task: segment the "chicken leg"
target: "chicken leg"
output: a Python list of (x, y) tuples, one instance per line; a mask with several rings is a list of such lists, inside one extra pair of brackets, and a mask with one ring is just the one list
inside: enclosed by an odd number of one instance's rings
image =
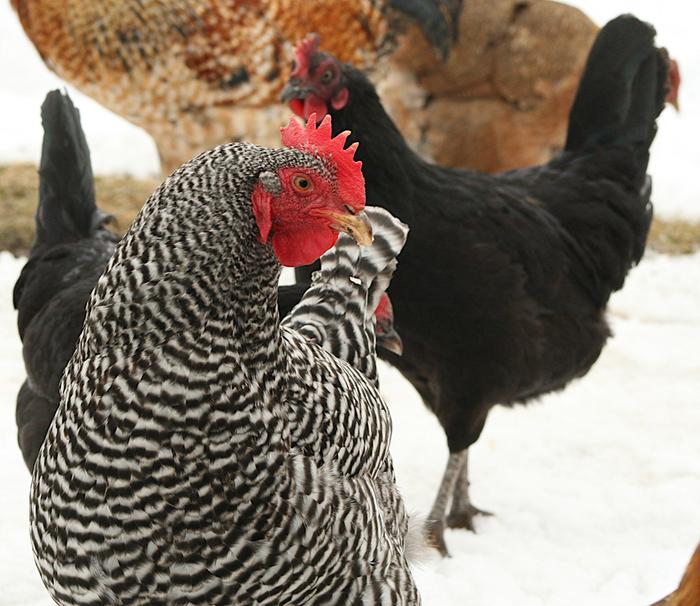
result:
[(450, 454), (437, 496), (430, 512), (426, 526), (426, 531), (428, 542), (439, 551), (442, 556), (450, 556), (444, 539), (444, 532), (447, 507), (455, 489), (455, 485), (462, 469), (466, 463), (467, 457), (467, 450), (465, 450)]
[(475, 516), (480, 515), (490, 516), (494, 514), (479, 509), (472, 504), (469, 494), (468, 449), (463, 450), (464, 459), (456, 480), (452, 497), (452, 502), (450, 512), (447, 518), (447, 526), (450, 528), (459, 528), (466, 529), (471, 531), (475, 530), (473, 520)]
[[(449, 556), (444, 537), (444, 530), (446, 525), (450, 528), (461, 528), (474, 531), (473, 518), (478, 515), (491, 516), (490, 512), (480, 510), (472, 504), (469, 494), (468, 463), (468, 448), (450, 455), (437, 496), (429, 515), (426, 531), (429, 543), (439, 551), (442, 556)], [(451, 501), (450, 514), (446, 516), (447, 508)]]

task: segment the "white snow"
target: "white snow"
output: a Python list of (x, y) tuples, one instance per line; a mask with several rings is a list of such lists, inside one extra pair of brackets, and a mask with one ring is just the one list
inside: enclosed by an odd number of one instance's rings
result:
[[(623, 291), (612, 298), (611, 313), (615, 334), (591, 374), (563, 391), (527, 407), (493, 410), (483, 435), (472, 451), (472, 489), (476, 504), (495, 513), (495, 517), (479, 519), (478, 534), (450, 530), (446, 538), (454, 557), (444, 560), (432, 556), (415, 569), (426, 606), (568, 606), (579, 603), (600, 606), (646, 606), (675, 587), (700, 534), (700, 254), (686, 257), (648, 256), (631, 275)], [(682, 114), (665, 111), (652, 155), (656, 205), (661, 214), (700, 217), (700, 145), (700, 55), (695, 33), (700, 7), (686, 0), (578, 0), (599, 23), (628, 10), (656, 24), (660, 39), (680, 61), (684, 81), (681, 96)], [(1, 606), (50, 605), (33, 564), (28, 534), (29, 477), (16, 444), (14, 398), (25, 375), (10, 293), (24, 261), (0, 252), (0, 388), (4, 394), (0, 409), (0, 598)], [(41, 142), (39, 107), (47, 90), (62, 84), (46, 69), (27, 40), (6, 1), (0, 7), (0, 161), (37, 161)], [(442, 430), (414, 392), (395, 370), (382, 366), (382, 385), (395, 421), (393, 449), (399, 484), (411, 509), (424, 515), (430, 508), (447, 456)], [(70, 88), (82, 115), (97, 173), (153, 174), (158, 170), (155, 148), (147, 135)]]
[[(700, 49), (697, 41), (696, 26), (700, 18), (700, 4), (689, 0), (576, 0), (570, 3), (580, 7), (600, 24), (622, 13), (631, 12), (657, 26), (659, 43), (667, 46), (680, 63), (683, 80), (680, 100), (682, 111), (679, 115), (667, 108), (660, 120), (659, 132), (653, 148), (650, 172), (654, 178), (654, 201), (659, 215), (700, 218), (700, 179), (694, 178), (700, 165), (700, 146), (697, 141), (700, 130)], [(47, 91), (65, 84), (46, 68), (26, 36), (8, 2), (0, 2), (0, 93), (0, 162), (17, 161), (38, 161), (42, 134), (39, 116), (39, 108)], [(81, 111), (96, 173), (128, 173), (141, 176), (157, 173), (159, 165), (155, 145), (145, 132), (105, 109), (71, 87), (66, 86)]]
[[(646, 606), (674, 588), (700, 535), (700, 360), (700, 254), (686, 257), (649, 256), (632, 273), (624, 290), (613, 297), (611, 311), (615, 334), (591, 374), (564, 391), (525, 407), (494, 410), (472, 455), (473, 495), (477, 504), (496, 515), (479, 519), (478, 534), (451, 530), (446, 537), (453, 556), (445, 561), (431, 556), (415, 570), (426, 606), (564, 606), (579, 604), (602, 606)], [(8, 606), (36, 606), (50, 604), (33, 565), (28, 536), (28, 475), (15, 442), (14, 397), (24, 375), (10, 292), (23, 262), (4, 252), (0, 256), (0, 384), (5, 400), (0, 409), (0, 512), (0, 604)], [(423, 407), (417, 395), (396, 370), (382, 365), (382, 389), (390, 405), (395, 428), (392, 448), (399, 482), (410, 510), (425, 514), (430, 508), (447, 456), (443, 434), (434, 417)]]

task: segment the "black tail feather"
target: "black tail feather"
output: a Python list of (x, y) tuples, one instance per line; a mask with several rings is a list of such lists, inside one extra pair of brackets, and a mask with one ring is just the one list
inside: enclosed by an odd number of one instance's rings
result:
[(39, 173), (39, 203), (36, 215), (36, 235), (35, 246), (53, 245), (64, 242), (89, 237), (110, 218), (95, 206), (94, 182), (88, 146), (81, 125), (79, 113), (68, 96), (57, 89), (48, 93), (41, 109), (44, 135)]
[(640, 184), (642, 188), (649, 157), (649, 147), (656, 133), (656, 119), (662, 111), (667, 90), (668, 60), (664, 51), (655, 47), (654, 40), (656, 32), (652, 26), (629, 15), (623, 15), (611, 21), (601, 29), (591, 50), (570, 115), (566, 151), (578, 151), (600, 146), (619, 145), (632, 146), (637, 152)]

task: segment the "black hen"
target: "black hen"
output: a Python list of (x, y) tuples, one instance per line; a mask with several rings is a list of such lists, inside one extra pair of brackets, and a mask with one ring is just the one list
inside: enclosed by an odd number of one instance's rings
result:
[(72, 354), (83, 325), (86, 301), (114, 250), (117, 239), (105, 226), (110, 218), (96, 207), (93, 177), (88, 146), (81, 128), (79, 113), (67, 96), (56, 90), (48, 94), (41, 108), (44, 136), (39, 174), (39, 203), (36, 215), (36, 238), (29, 257), (14, 288), (13, 303), (18, 312), (18, 325), (27, 375), (17, 397), (16, 417), (19, 443), (26, 464), (31, 470), (58, 403), (58, 385), (64, 369)]
[[(14, 288), (13, 303), (18, 312), (18, 324), (27, 376), (17, 396), (16, 417), (19, 444), (27, 467), (31, 470), (59, 402), (59, 383), (65, 367), (72, 355), (83, 325), (87, 300), (111, 256), (118, 238), (105, 227), (110, 217), (96, 207), (94, 183), (89, 150), (81, 126), (79, 114), (68, 95), (56, 90), (48, 94), (42, 106), (44, 136), (39, 174), (39, 203), (36, 215), (36, 238), (27, 261)], [(307, 285), (290, 285), (279, 288), (278, 304), (281, 316), (286, 316), (299, 301), (306, 289)], [(394, 343), (395, 333), (388, 327), (385, 345)]]
[[(630, 16), (622, 16), (605, 25), (595, 42), (570, 117), (566, 149), (546, 165), (494, 176), (440, 167), (424, 161), (409, 148), (383, 108), (371, 83), (361, 72), (318, 50), (313, 40), (299, 47), (295, 72), (282, 96), (300, 116), (322, 106), (332, 115), (335, 131), (352, 130), (351, 139), (361, 141), (357, 157), (363, 161), (368, 203), (382, 206), (411, 226), (411, 233), (389, 292), (394, 305), (396, 326), (404, 341), (403, 358), (389, 358), (413, 385), (444, 427), (451, 455), (431, 516), (431, 537), (444, 554), (443, 526), (470, 528), (476, 512), (468, 496), (467, 448), (478, 439), (492, 405), (520, 403), (557, 389), (588, 372), (611, 333), (603, 315), (610, 293), (622, 287), (627, 271), (642, 258), (652, 214), (647, 164), (657, 116), (662, 111), (667, 90), (668, 57), (654, 46), (654, 28)], [(305, 282), (308, 269), (296, 275)]]

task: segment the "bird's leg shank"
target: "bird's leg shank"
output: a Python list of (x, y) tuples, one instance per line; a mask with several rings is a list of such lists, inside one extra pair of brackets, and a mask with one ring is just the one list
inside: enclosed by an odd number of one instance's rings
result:
[(478, 515), (492, 515), (491, 513), (480, 510), (472, 504), (469, 494), (468, 449), (465, 449), (463, 463), (455, 483), (450, 513), (447, 517), (447, 526), (450, 528), (461, 528), (474, 531), (473, 519)]
[(444, 539), (445, 518), (448, 503), (455, 490), (455, 484), (466, 459), (467, 455), (467, 449), (459, 452), (450, 454), (438, 493), (430, 513), (427, 523), (427, 530), (428, 540), (444, 557), (449, 555)]

